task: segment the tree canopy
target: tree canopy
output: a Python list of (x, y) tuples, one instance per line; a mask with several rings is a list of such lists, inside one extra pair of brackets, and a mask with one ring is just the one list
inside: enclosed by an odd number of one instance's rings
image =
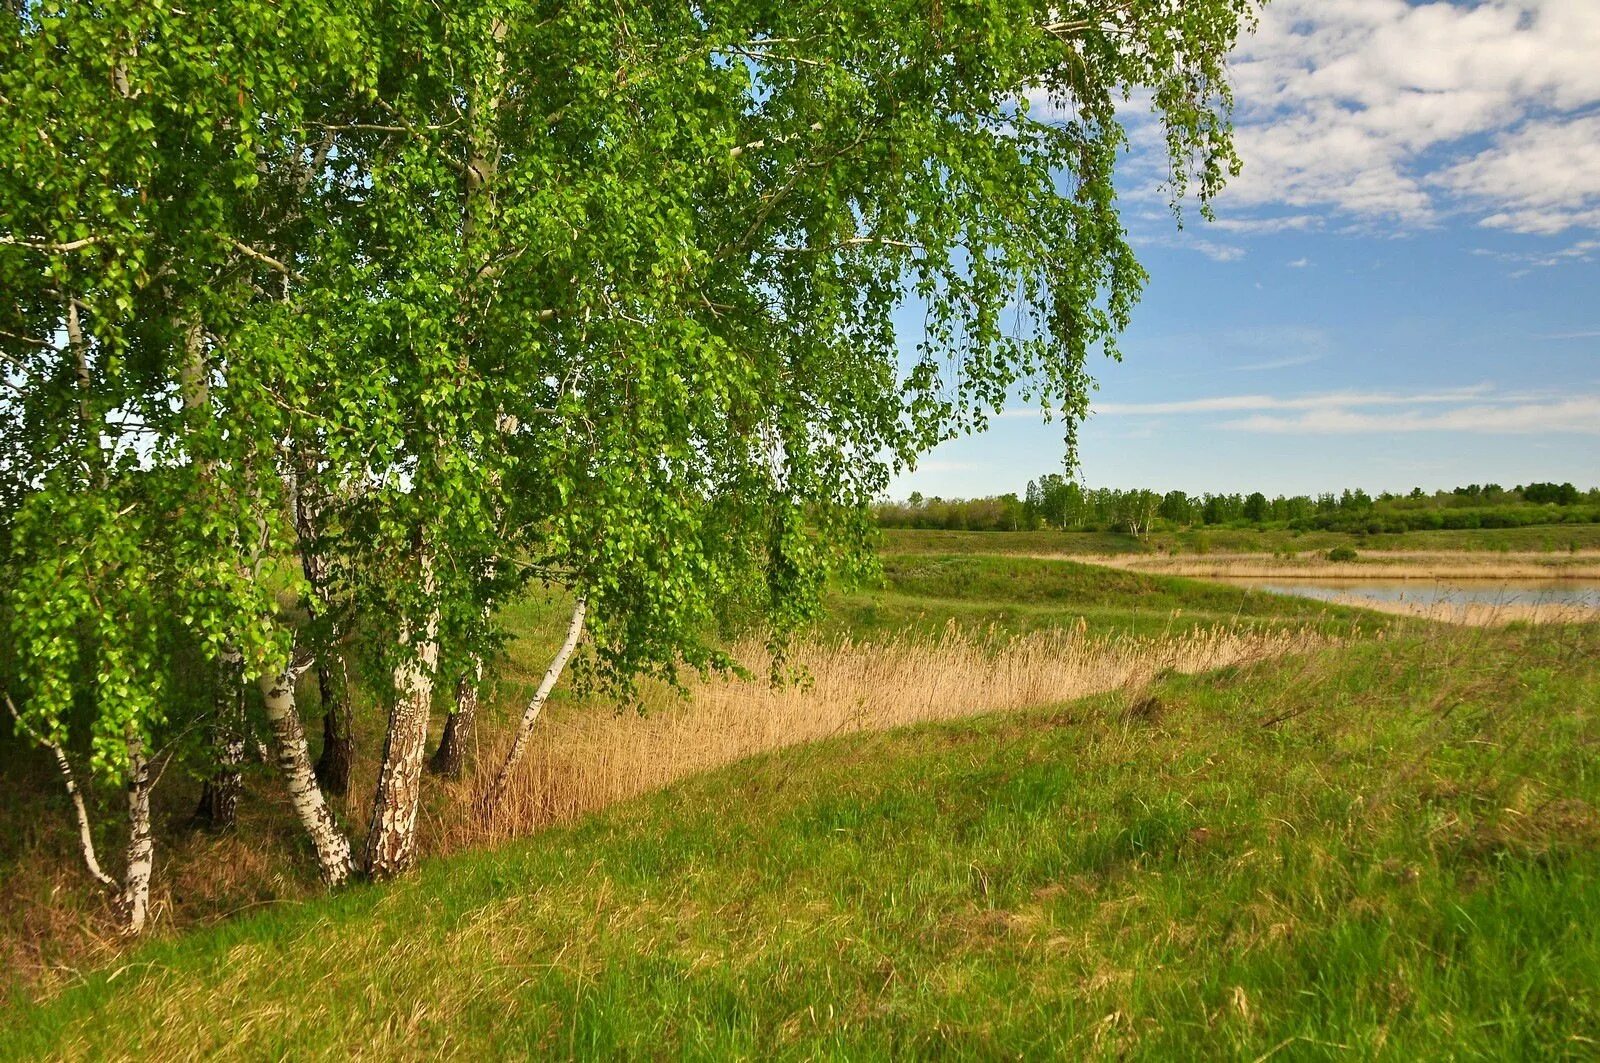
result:
[[(616, 684), (682, 667), (726, 667), (719, 620), (759, 616), (776, 640), (815, 614), (824, 582), (866, 561), (873, 499), (933, 444), (983, 423), (1018, 389), (1064, 416), (1069, 454), (1088, 401), (1090, 352), (1114, 349), (1144, 280), (1119, 217), (1115, 177), (1129, 113), (1148, 111), (1168, 148), (1171, 193), (1208, 199), (1234, 170), (1225, 57), (1253, 13), (1250, 0), (844, 4), (806, 0), (615, 5), (584, 0), (305, 0), (222, 0), (208, 5), (13, 0), (0, 23), (0, 333), (0, 548), (5, 568), (0, 678), (22, 729), (107, 782), (141, 778), (152, 758), (184, 758), (218, 702), (211, 687), (260, 677), (286, 772), (305, 768), (304, 734), (278, 700), (312, 659), (348, 654), (391, 711), (369, 853), (376, 874), (408, 863), (419, 767), (437, 677), (475, 682), (498, 642), (493, 608), (533, 582), (570, 592), (595, 674)], [(191, 663), (235, 661), (200, 686), (186, 690)]]

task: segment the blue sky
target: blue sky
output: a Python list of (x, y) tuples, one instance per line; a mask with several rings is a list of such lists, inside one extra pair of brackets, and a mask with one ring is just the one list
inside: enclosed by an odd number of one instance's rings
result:
[[(1151, 279), (1118, 363), (1100, 362), (1093, 414), (1081, 433), (1082, 476), (1090, 485), (1299, 493), (1359, 486), (1373, 491), (1551, 480), (1600, 485), (1600, 0), (1489, 0), (1476, 4), (1395, 0), (1275, 0), (1235, 61), (1238, 142), (1247, 171), (1220, 199), (1214, 225), (1189, 210), (1181, 233), (1164, 207), (1151, 128), (1136, 121), (1124, 188), (1125, 218)], [(1061, 428), (1020, 407), (994, 420), (986, 434), (946, 443), (890, 492), (968, 496), (1022, 489), (1031, 477), (1061, 468)]]

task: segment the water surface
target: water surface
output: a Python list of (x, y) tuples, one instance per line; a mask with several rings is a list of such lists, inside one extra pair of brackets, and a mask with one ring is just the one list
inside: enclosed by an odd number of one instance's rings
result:
[(1600, 611), (1600, 580), (1507, 580), (1441, 581), (1333, 578), (1317, 579), (1270, 577), (1213, 577), (1216, 581), (1275, 593), (1331, 601), (1361, 599), (1384, 604), (1405, 604), (1426, 607), (1437, 605), (1530, 606), (1578, 607)]

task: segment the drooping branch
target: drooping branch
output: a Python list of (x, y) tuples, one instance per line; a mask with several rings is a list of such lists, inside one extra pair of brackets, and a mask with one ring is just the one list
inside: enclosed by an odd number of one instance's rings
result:
[(19, 727), (33, 740), (51, 751), (54, 756), (65, 787), (72, 804), (79, 833), (80, 849), (88, 871), (99, 884), (112, 891), (119, 891), (120, 885), (102, 870), (97, 857), (90, 823), (84, 800), (65, 752), (60, 745), (43, 737), (24, 721), (8, 693), (4, 697), (7, 708)]

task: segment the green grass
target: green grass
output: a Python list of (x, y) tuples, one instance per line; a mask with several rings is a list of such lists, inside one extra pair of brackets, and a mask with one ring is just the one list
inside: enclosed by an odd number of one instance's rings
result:
[[(907, 632), (936, 633), (953, 621), (967, 629), (1020, 633), (1086, 622), (1092, 633), (1154, 635), (1195, 626), (1227, 625), (1313, 627), (1331, 632), (1348, 630), (1354, 622), (1368, 627), (1397, 625), (1402, 621), (1355, 609), (1220, 583), (1128, 571), (1061, 559), (1025, 557), (1002, 552), (991, 555), (885, 554), (879, 585), (830, 593), (818, 632), (822, 637), (879, 640)], [(570, 606), (563, 597), (536, 596), (508, 607), (502, 619), (519, 636), (508, 645), (507, 689), (530, 688), (543, 674), (549, 655), (563, 636)]]
[(1488, 551), (1556, 553), (1600, 549), (1600, 525), (1585, 524), (1496, 529), (1417, 531), (1398, 534), (1359, 535), (1340, 532), (1209, 528), (1154, 533), (1142, 541), (1121, 533), (1068, 531), (974, 532), (887, 529), (883, 533), (883, 551), (888, 554), (1009, 555), (1013, 554), (1110, 555), (1142, 553), (1215, 554), (1325, 551), (1341, 544), (1361, 550), (1389, 550), (1423, 552)]
[(1081, 617), (1092, 633), (1154, 635), (1195, 626), (1234, 625), (1312, 627), (1330, 631), (1347, 630), (1354, 622), (1382, 625), (1394, 623), (1365, 612), (1314, 601), (1218, 583), (1145, 574), (1063, 560), (997, 555), (890, 554), (883, 558), (883, 586), (833, 597), (824, 631), (856, 637), (882, 638), (907, 630), (939, 630), (952, 620), (968, 628), (1019, 632), (1075, 625)]
[(1053, 530), (1014, 532), (979, 532), (907, 529), (883, 529), (881, 551), (885, 554), (941, 554), (945, 555), (1042, 554), (1111, 555), (1148, 552), (1149, 546), (1130, 535), (1111, 532), (1065, 532)]
[(412, 880), (258, 914), (137, 951), (43, 1004), (18, 1001), (0, 1018), (0, 1057), (462, 1055), (857, 1058), (898, 1056), (1192, 1058), (1592, 1058), (1600, 1033), (1600, 722), (1600, 626), (1411, 635), (1239, 671), (1166, 680), (1138, 707), (1112, 697), (1038, 711), (842, 740), (756, 759), (511, 847), (428, 864)]

